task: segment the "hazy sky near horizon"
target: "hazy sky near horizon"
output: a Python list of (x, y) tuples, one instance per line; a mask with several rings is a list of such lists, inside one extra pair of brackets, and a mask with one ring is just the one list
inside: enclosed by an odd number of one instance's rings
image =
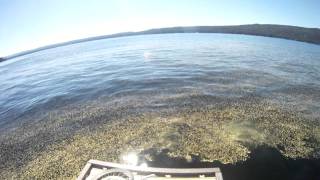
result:
[(89, 0), (42, 0), (0, 0), (0, 57), (10, 55), (19, 52), (55, 43), (94, 36), (130, 31), (137, 31), (152, 28), (179, 26), (214, 25), (232, 25), (257, 23), (266, 24), (281, 24), (320, 28), (320, 18), (319, 14), (320, 4), (320, 0), (228, 0)]

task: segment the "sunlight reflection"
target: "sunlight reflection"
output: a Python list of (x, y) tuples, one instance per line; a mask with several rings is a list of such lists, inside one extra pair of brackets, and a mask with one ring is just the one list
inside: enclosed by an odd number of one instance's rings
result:
[(152, 52), (145, 52), (144, 51), (143, 56), (145, 60), (150, 60), (152, 54), (150, 53)]
[(138, 163), (138, 157), (136, 153), (131, 152), (127, 154), (122, 156), (123, 161), (127, 164), (136, 166)]

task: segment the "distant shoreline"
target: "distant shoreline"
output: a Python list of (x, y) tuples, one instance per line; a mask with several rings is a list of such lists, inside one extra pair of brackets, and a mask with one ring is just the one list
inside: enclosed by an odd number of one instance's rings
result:
[(163, 28), (144, 30), (146, 31), (132, 32), (126, 32), (108, 35), (105, 35), (75, 40), (55, 44), (41, 47), (31, 50), (25, 51), (18, 53), (5, 57), (0, 58), (0, 62), (11, 59), (17, 57), (47, 49), (73, 44), (89, 41), (104, 39), (121, 37), (138, 35), (157, 34), (180, 33), (213, 33), (234, 34), (253, 35), (257, 36), (272, 37), (310, 43), (320, 45), (320, 29), (316, 28), (307, 28), (295, 26), (282, 25), (262, 24), (251, 24), (249, 25), (220, 26), (200, 26), (178, 27)]

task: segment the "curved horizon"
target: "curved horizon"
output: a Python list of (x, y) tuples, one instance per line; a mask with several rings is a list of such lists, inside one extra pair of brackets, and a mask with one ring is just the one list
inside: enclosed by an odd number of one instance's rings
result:
[[(167, 29), (174, 29), (173, 31), (168, 33), (185, 33), (185, 32), (175, 30), (180, 28), (185, 29), (190, 29), (186, 32), (195, 33), (197, 32), (194, 29), (206, 27), (209, 28), (225, 27), (230, 28), (234, 28), (248, 26), (263, 26), (284, 27), (293, 28), (308, 29), (318, 31), (317, 33), (320, 39), (320, 29), (318, 28), (314, 28), (297, 26), (291, 25), (269, 24), (259, 24), (254, 24), (233, 25), (205, 26), (177, 26), (157, 28), (153, 28), (140, 31), (133, 31), (121, 32), (110, 34), (101, 35), (81, 38), (67, 41), (57, 42), (59, 43), (48, 44), (34, 48), (25, 50), (9, 55), (0, 58), (6, 60), (32, 53), (47, 49), (73, 44), (84, 42), (97, 40), (102, 39), (122, 37), (129, 36), (139, 35), (156, 34), (161, 34), (169, 32), (158, 32), (157, 31), (161, 31)], [(211, 33), (234, 34), (238, 34), (249, 35), (269, 37), (279, 38), (293, 40), (310, 43), (316, 44), (320, 44), (320, 40), (316, 40), (319, 42), (311, 42), (291, 38), (287, 38), (279, 36), (276, 34), (272, 34), (272, 36), (255, 34), (254, 32), (236, 33), (238, 32), (211, 32), (207, 30), (207, 31), (199, 33)], [(156, 31), (156, 32), (152, 32), (152, 31)], [(266, 27), (261, 27), (264, 28)]]
[(187, 2), (183, 2), (176, 0), (157, 0), (153, 1), (141, 0), (136, 1), (120, 0), (112, 0), (108, 1), (94, 0), (89, 2), (72, 0), (67, 2), (62, 0), (40, 2), (36, 0), (23, 1), (19, 0), (12, 1), (0, 1), (0, 8), (1, 25), (0, 34), (0, 56), (11, 56), (21, 52), (59, 43), (108, 34), (108, 35), (120, 32), (135, 32), (153, 28), (184, 26), (215, 26), (249, 24), (283, 24), (287, 25), (314, 28), (320, 28), (320, 21), (318, 17), (318, 10), (319, 2), (315, 0), (299, 1), (301, 0), (268, 1), (248, 0), (244, 1), (230, 0), (220, 1), (202, 0), (204, 1), (191, 0)]

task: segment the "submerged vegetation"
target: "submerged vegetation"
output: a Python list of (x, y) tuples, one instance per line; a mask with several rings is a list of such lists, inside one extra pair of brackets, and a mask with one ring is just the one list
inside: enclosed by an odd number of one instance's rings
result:
[[(2, 166), (0, 173), (0, 177), (5, 178), (11, 177), (25, 179), (63, 179), (76, 177), (86, 162), (90, 159), (96, 159), (108, 161), (119, 162), (123, 153), (134, 151), (140, 154), (141, 160), (146, 159), (152, 162), (154, 154), (145, 153), (149, 148), (159, 152), (165, 149), (169, 156), (189, 159), (193, 155), (199, 156), (202, 161), (218, 161), (232, 164), (246, 160), (249, 156), (251, 150), (261, 145), (276, 148), (285, 156), (289, 158), (318, 158), (320, 145), (320, 127), (318, 123), (304, 119), (299, 113), (287, 110), (279, 105), (260, 100), (258, 101), (244, 101), (202, 106), (187, 106), (178, 108), (174, 111), (160, 111), (154, 112), (144, 111), (129, 113), (130, 108), (114, 107), (113, 111), (106, 111), (103, 107), (95, 106), (89, 106), (63, 114), (57, 113), (46, 114), (46, 122), (41, 121), (35, 126), (22, 125), (8, 134), (8, 136), (2, 136), (0, 153)], [(22, 158), (20, 162), (11, 157)], [(14, 133), (17, 137), (11, 137)]]

